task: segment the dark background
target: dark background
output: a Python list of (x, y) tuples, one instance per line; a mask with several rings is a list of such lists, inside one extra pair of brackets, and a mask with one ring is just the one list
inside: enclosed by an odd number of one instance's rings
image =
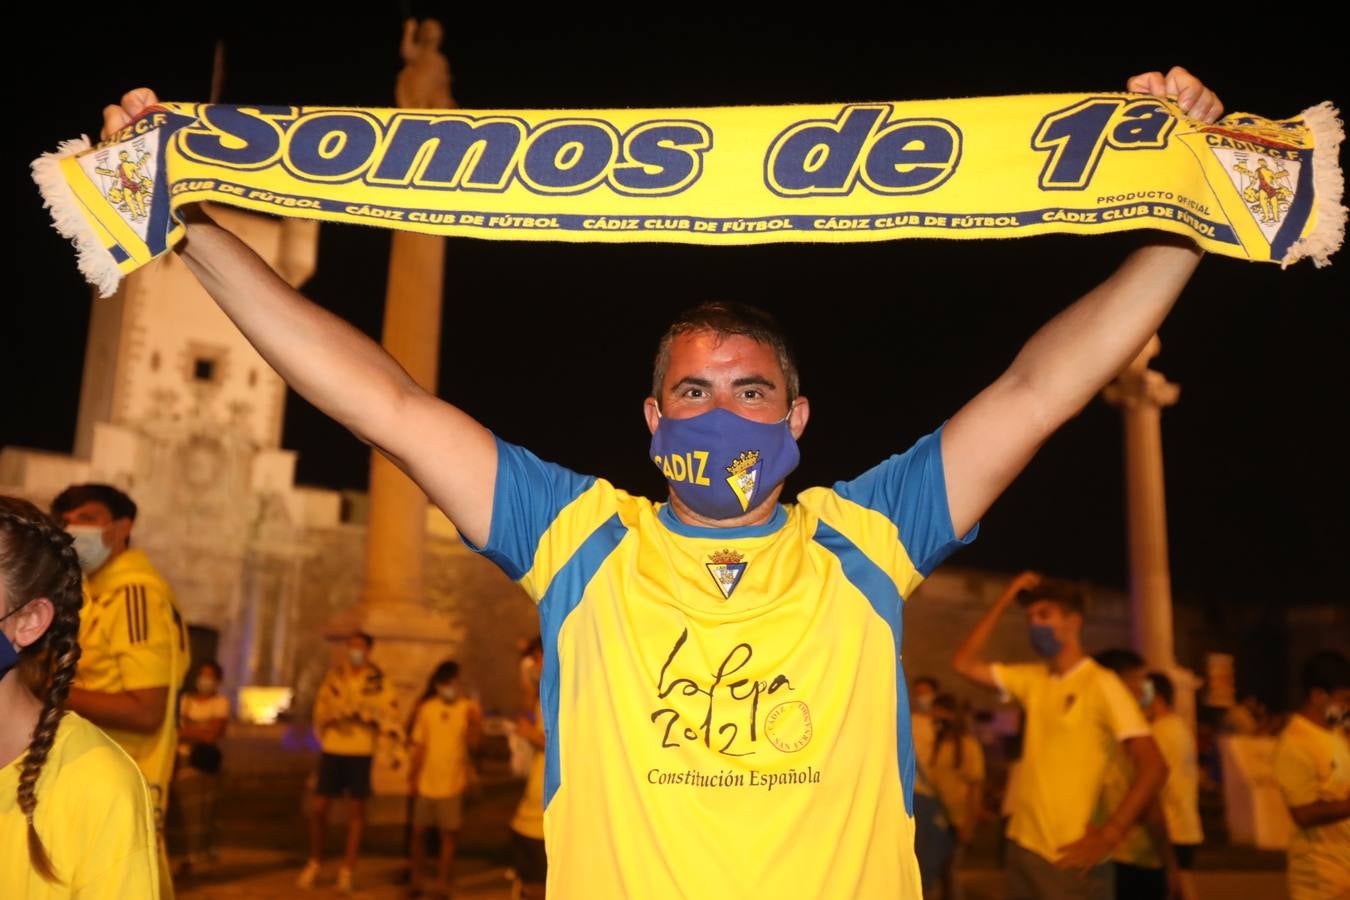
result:
[[(660, 494), (664, 485), (644, 457), (648, 438), (640, 413), (656, 337), (676, 310), (707, 298), (745, 299), (773, 310), (796, 338), (813, 417), (790, 488), (851, 477), (935, 427), (1002, 371), (1035, 328), (1110, 272), (1137, 238), (1054, 236), (1002, 242), (911, 241), (847, 246), (780, 245), (745, 249), (449, 241), (439, 392), (504, 436), (549, 458), (643, 493)], [(1342, 48), (1263, 40), (1253, 31), (1240, 43), (1198, 38), (1192, 26), (1136, 25), (1119, 41), (1094, 33), (949, 40), (945, 31), (969, 32), (961, 16), (880, 22), (824, 7), (804, 24), (730, 16), (688, 16), (661, 21), (574, 17), (545, 23), (502, 4), (495, 17), (431, 3), (400, 7), (443, 20), (458, 102), (466, 108), (680, 106), (875, 100), (1120, 89), (1130, 74), (1180, 63), (1203, 77), (1232, 109), (1284, 118), (1324, 99), (1346, 102)], [(1182, 387), (1181, 403), (1163, 414), (1171, 553), (1177, 599), (1220, 615), (1237, 605), (1258, 617), (1288, 603), (1344, 603), (1341, 564), (1346, 537), (1347, 286), (1344, 251), (1337, 266), (1318, 271), (1306, 260), (1289, 270), (1215, 257), (1206, 260), (1163, 330), (1158, 368)], [(0, 341), (9, 388), (0, 421), (0, 442), (69, 453), (73, 440), (90, 299), (68, 246), (50, 228), (26, 169), (30, 159), (81, 131), (97, 132), (102, 105), (145, 83), (170, 100), (207, 100), (215, 40), (227, 44), (223, 102), (391, 105), (399, 63), (400, 6), (346, 14), (336, 5), (315, 8), (316, 23), (293, 11), (227, 22), (189, 10), (171, 25), (109, 14), (55, 41), (29, 33), (26, 52), (61, 63), (21, 77), (13, 96), (19, 292), (0, 307)], [(1011, 571), (1027, 567), (1123, 587), (1126, 576), (1120, 419), (1098, 399), (1056, 436), (986, 518), (982, 539), (956, 559), (962, 564)], [(380, 328), (389, 232), (325, 224), (318, 273), (305, 292), (372, 335)], [(287, 404), (284, 445), (299, 452), (299, 481), (332, 487), (365, 487), (368, 450), (293, 394)]]

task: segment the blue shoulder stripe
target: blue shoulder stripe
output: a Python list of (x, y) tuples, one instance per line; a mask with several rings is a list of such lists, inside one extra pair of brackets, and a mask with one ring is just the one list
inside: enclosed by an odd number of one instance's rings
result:
[(901, 656), (903, 629), (903, 600), (892, 579), (848, 538), (825, 523), (820, 521), (813, 539), (839, 559), (844, 575), (867, 599), (875, 611), (891, 628), (894, 644), (896, 672), (896, 730), (899, 771), (907, 814), (913, 817), (913, 790), (915, 774), (915, 758), (905, 676)]

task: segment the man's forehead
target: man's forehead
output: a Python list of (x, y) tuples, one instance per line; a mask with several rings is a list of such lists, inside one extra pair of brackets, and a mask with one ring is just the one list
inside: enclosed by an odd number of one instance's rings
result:
[(701, 329), (676, 335), (671, 344), (671, 364), (667, 378), (680, 379), (708, 367), (744, 365), (762, 370), (764, 374), (781, 380), (782, 372), (778, 354), (773, 346), (746, 335), (727, 334), (707, 329)]

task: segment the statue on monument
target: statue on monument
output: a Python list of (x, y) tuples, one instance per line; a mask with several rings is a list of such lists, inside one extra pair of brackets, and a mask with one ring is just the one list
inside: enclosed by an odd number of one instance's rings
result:
[(396, 85), (396, 102), (400, 108), (429, 109), (457, 108), (450, 90), (451, 79), (448, 61), (440, 51), (443, 29), (439, 22), (433, 19), (417, 20), (410, 18), (405, 21), (400, 52), (405, 64), (398, 77)]

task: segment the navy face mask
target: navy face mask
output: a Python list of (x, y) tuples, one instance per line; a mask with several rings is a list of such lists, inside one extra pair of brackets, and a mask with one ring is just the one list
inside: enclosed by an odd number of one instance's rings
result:
[(1053, 658), (1059, 653), (1063, 646), (1061, 641), (1057, 639), (1051, 626), (1045, 625), (1030, 625), (1029, 630), (1029, 640), (1034, 651), (1039, 655), (1045, 658)]
[(677, 497), (696, 513), (709, 519), (719, 520), (739, 517), (752, 509), (795, 469), (800, 459), (798, 448), (787, 424), (787, 417), (774, 423), (755, 422), (724, 409), (719, 408), (688, 418), (662, 417), (652, 438), (650, 456), (663, 473)]

